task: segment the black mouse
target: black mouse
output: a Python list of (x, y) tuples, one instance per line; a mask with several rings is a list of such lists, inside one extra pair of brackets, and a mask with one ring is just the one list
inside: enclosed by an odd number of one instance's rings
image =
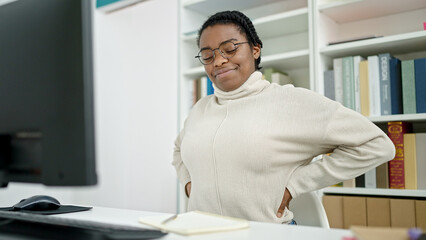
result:
[(59, 201), (56, 199), (52, 197), (45, 195), (36, 195), (22, 200), (18, 203), (13, 206), (14, 211), (15, 210), (21, 210), (40, 211), (53, 210), (57, 209), (61, 206)]

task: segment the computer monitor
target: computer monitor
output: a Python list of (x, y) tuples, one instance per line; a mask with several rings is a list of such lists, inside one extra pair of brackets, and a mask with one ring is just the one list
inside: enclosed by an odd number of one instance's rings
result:
[(95, 165), (94, 106), (93, 85), (91, 11), (92, 0), (9, 0), (0, 2), (0, 184), (3, 188), (10, 182), (40, 183), (55, 186), (71, 186), (94, 185), (97, 181)]

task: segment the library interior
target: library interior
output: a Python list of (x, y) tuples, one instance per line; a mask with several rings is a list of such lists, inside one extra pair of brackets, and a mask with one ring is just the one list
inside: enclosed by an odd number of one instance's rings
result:
[(0, 0), (0, 156), (0, 239), (225, 239), (252, 240), (256, 239), (426, 240), (426, 0), (57, 0)]

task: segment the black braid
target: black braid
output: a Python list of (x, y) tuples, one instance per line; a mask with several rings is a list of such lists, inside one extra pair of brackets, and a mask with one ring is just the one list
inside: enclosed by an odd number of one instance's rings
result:
[[(198, 47), (200, 43), (200, 38), (202, 33), (207, 27), (216, 25), (217, 24), (234, 24), (239, 30), (243, 34), (247, 37), (248, 41), (251, 46), (257, 46), (261, 48), (263, 46), (262, 42), (258, 36), (256, 31), (251, 20), (247, 16), (242, 13), (238, 11), (222, 11), (224, 12), (219, 12), (209, 17), (204, 23), (198, 33), (197, 43)], [(255, 66), (256, 70), (260, 70), (262, 68), (259, 66), (261, 59), (260, 55), (259, 57), (255, 62)]]

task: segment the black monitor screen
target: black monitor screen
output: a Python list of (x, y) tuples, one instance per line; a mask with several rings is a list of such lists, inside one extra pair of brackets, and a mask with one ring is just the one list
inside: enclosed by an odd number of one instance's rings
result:
[(91, 0), (19, 0), (0, 5), (0, 186), (6, 187), (9, 182), (25, 182), (59, 186), (96, 185), (94, 129), (92, 49), (91, 24)]

